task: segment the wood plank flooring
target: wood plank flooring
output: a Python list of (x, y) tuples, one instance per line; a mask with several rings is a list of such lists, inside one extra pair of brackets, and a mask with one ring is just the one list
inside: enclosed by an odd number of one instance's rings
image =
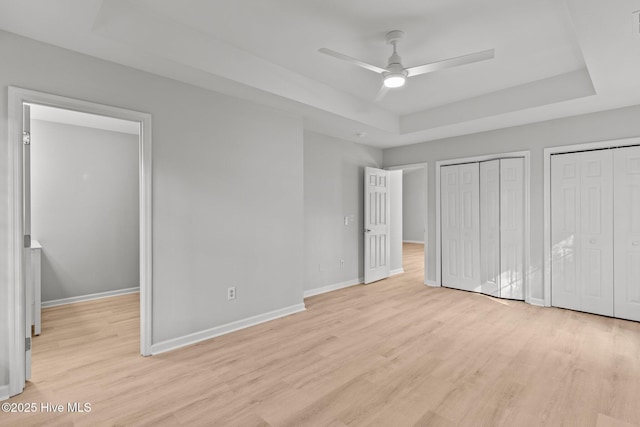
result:
[(91, 413), (0, 414), (0, 425), (89, 425), (290, 426), (626, 426), (640, 424), (640, 324), (554, 308), (542, 308), (450, 289), (425, 287), (422, 283), (422, 246), (405, 243), (405, 273), (373, 284), (356, 286), (306, 299), (307, 311), (203, 342), (180, 350), (148, 358), (138, 356), (138, 296), (131, 295), (46, 309), (43, 314), (43, 335), (34, 339), (34, 374), (24, 393), (8, 402), (91, 403)]

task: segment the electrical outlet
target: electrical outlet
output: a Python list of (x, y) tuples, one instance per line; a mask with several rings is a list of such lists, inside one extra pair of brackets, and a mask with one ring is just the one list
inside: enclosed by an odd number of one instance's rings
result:
[(236, 287), (229, 287), (228, 290), (227, 295), (228, 297), (228, 301), (233, 300), (236, 298)]

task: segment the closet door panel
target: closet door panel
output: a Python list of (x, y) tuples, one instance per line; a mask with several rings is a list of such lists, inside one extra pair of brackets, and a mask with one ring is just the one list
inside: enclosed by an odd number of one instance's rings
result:
[(481, 292), (488, 295), (499, 297), (500, 293), (500, 160), (480, 162), (480, 242), (481, 248), (480, 252), (481, 272)]
[(500, 159), (500, 269), (501, 273), (500, 286), (500, 297), (505, 298), (523, 300), (524, 296), (524, 192), (524, 159), (520, 158)]
[(578, 274), (581, 268), (580, 221), (580, 153), (574, 153), (551, 156), (551, 253), (552, 257), (551, 266), (551, 273), (552, 305), (558, 307), (581, 310), (581, 293)]
[(640, 147), (627, 147), (614, 150), (614, 249), (615, 253), (614, 268), (614, 315), (621, 318), (640, 321)]
[(461, 212), (459, 200), (459, 165), (441, 167), (441, 252), (442, 285), (448, 287), (462, 289), (461, 284), (460, 259), (461, 246), (460, 237), (460, 220)]
[(579, 279), (582, 287), (582, 310), (592, 313), (613, 316), (613, 172), (612, 165), (613, 159), (612, 150), (600, 150), (581, 153), (581, 179), (580, 214), (581, 218), (580, 239), (582, 262), (581, 262)]
[(481, 288), (480, 283), (480, 227), (479, 220), (480, 216), (479, 211), (479, 163), (471, 163), (459, 165), (459, 185), (461, 215), (460, 218), (460, 267), (461, 278), (460, 282), (461, 288), (469, 291), (480, 292)]

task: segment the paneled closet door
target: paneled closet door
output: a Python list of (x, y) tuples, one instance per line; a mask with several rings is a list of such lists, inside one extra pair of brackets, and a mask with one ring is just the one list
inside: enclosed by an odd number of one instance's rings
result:
[(500, 297), (504, 298), (524, 300), (524, 183), (524, 159), (520, 158), (500, 159), (500, 162), (500, 254)]
[(581, 249), (582, 259), (580, 280), (582, 287), (582, 310), (592, 313), (613, 316), (613, 163), (612, 150), (600, 150), (581, 153)]
[(614, 229), (615, 252), (614, 269), (615, 278), (614, 285), (614, 317), (640, 321), (640, 147), (627, 147), (614, 150)]
[(579, 281), (579, 273), (581, 262), (581, 254), (579, 242), (580, 220), (580, 153), (574, 153), (551, 156), (551, 250), (552, 260), (551, 269), (552, 306), (577, 310), (581, 310), (581, 293)]
[(460, 282), (461, 288), (470, 291), (481, 292), (480, 273), (480, 235), (479, 190), (479, 163), (459, 164), (460, 200), (460, 250), (459, 255), (461, 271), (461, 278)]
[(488, 295), (499, 297), (500, 293), (500, 174), (500, 159), (480, 162), (480, 210), (481, 260), (481, 292)]
[(579, 153), (556, 155), (551, 158), (551, 214), (552, 248), (552, 305), (609, 316), (613, 315), (613, 191), (612, 150), (599, 150)]
[(441, 241), (442, 285), (448, 287), (462, 289), (461, 284), (461, 278), (459, 254), (461, 245), (460, 238), (461, 233), (459, 221), (460, 216), (459, 197), (459, 165), (441, 166)]

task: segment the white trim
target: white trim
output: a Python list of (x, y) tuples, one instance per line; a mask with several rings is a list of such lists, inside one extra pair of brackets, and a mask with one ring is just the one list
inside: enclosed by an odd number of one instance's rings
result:
[(42, 308), (52, 307), (76, 303), (100, 299), (112, 297), (129, 294), (138, 293), (141, 289), (137, 287), (128, 288), (85, 295), (54, 300), (46, 301), (42, 301)]
[(11, 231), (8, 244), (9, 280), (8, 298), (9, 334), (9, 392), (11, 396), (21, 393), (25, 385), (24, 337), (25, 333), (25, 286), (22, 269), (23, 259), (22, 236), (23, 232), (22, 215), (23, 198), (22, 189), (22, 103), (38, 104), (139, 122), (140, 126), (140, 273), (140, 342), (141, 354), (150, 355), (152, 331), (152, 192), (152, 162), (151, 115), (130, 110), (9, 86), (8, 91), (8, 107), (9, 189), (8, 197), (9, 209), (8, 223)]
[(403, 240), (403, 243), (420, 244), (424, 245), (424, 241), (405, 240)]
[(346, 281), (325, 286), (304, 291), (303, 297), (306, 298), (317, 295), (349, 287), (364, 283), (364, 277), (359, 278)]
[(10, 398), (9, 391), (9, 386), (7, 385), (2, 385), (4, 386), (0, 386), (0, 401), (6, 400)]
[(429, 280), (426, 280), (425, 283), (425, 285), (432, 287), (440, 287), (440, 286), (437, 282)]
[(551, 307), (551, 213), (551, 155), (571, 152), (639, 145), (640, 145), (640, 137), (633, 138), (629, 138), (588, 143), (567, 145), (545, 148), (544, 151), (544, 184), (543, 188), (544, 200), (544, 258), (543, 257), (544, 269), (543, 285), (544, 293), (544, 306)]
[(239, 330), (283, 317), (306, 310), (304, 303), (301, 303), (287, 307), (233, 322), (198, 332), (156, 343), (151, 346), (151, 354), (155, 355), (180, 348)]
[[(429, 170), (427, 161), (422, 163), (417, 163), (385, 167), (385, 170), (412, 170), (422, 168), (424, 168), (425, 172), (424, 195), (424, 215), (423, 222), (424, 226), (423, 239), (424, 239), (422, 243), (428, 242), (428, 227), (429, 221), (428, 213), (429, 209), (428, 198), (429, 189), (428, 182), (428, 174)], [(427, 282), (427, 276), (428, 256), (429, 246), (425, 244), (424, 251), (424, 271), (423, 275), (425, 285)], [(419, 243), (418, 241), (414, 242), (406, 241), (412, 243)]]
[(530, 297), (529, 301), (528, 303), (535, 306), (545, 307), (544, 299)]
[(390, 277), (396, 275), (404, 273), (404, 269), (403, 268), (399, 268), (390, 271)]
[(530, 174), (530, 151), (513, 152), (501, 153), (471, 157), (436, 161), (435, 173), (436, 183), (435, 193), (436, 197), (436, 266), (436, 286), (441, 286), (441, 230), (440, 207), (440, 168), (444, 166), (465, 163), (479, 162), (514, 157), (520, 157), (524, 158), (524, 221), (525, 234), (524, 251), (524, 264), (523, 269), (526, 273), (524, 279), (524, 301), (530, 303), (531, 299), (531, 291), (530, 278), (531, 274), (530, 247)]

